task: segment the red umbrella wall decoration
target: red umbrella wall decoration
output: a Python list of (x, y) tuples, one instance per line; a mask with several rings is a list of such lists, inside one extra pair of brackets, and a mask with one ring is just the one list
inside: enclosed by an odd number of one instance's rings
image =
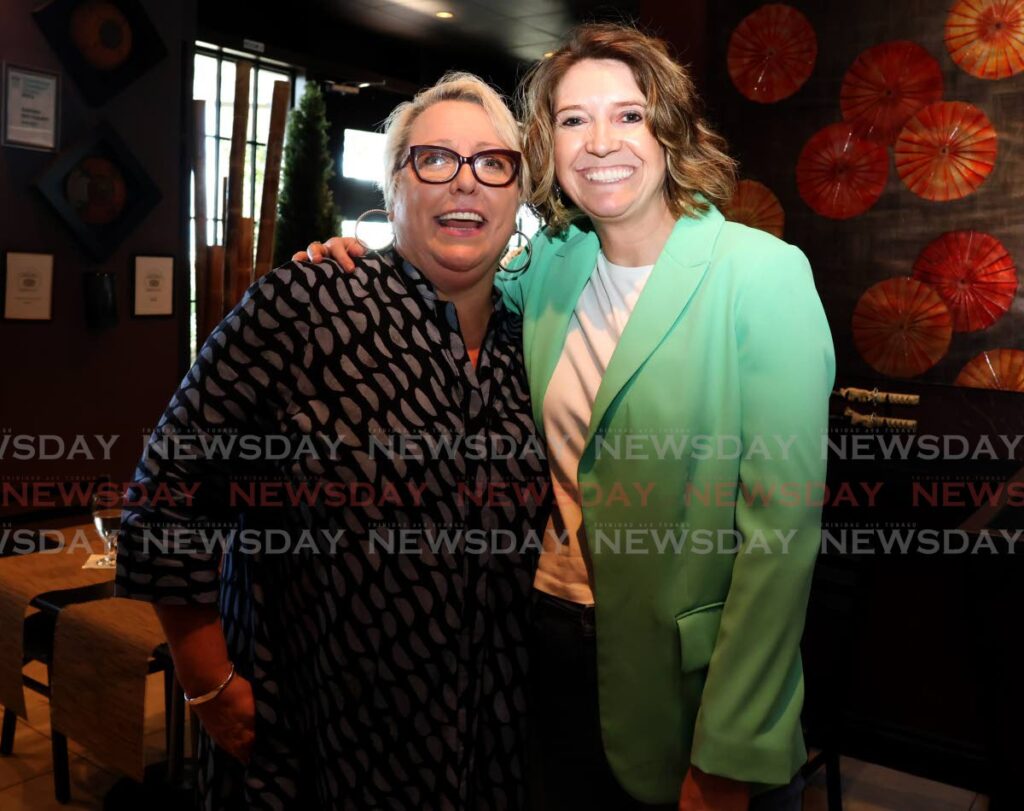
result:
[(809, 206), (820, 215), (834, 219), (847, 219), (863, 213), (873, 206), (884, 190), (888, 176), (888, 154), (885, 147), (858, 135), (850, 123), (837, 123), (826, 127), (810, 138), (800, 154), (797, 165), (797, 184), (800, 195)]
[(1012, 258), (998, 239), (985, 233), (969, 230), (946, 232), (926, 247), (915, 262), (912, 277), (930, 285), (944, 300), (952, 315), (954, 332), (966, 332), (981, 330), (990, 326), (1008, 311), (1014, 299), (1018, 283), (1017, 272)]
[(739, 182), (735, 194), (723, 212), (729, 220), (762, 230), (777, 237), (783, 237), (785, 217), (784, 211), (776, 195), (765, 185), (757, 181), (747, 179)]
[(840, 102), (843, 119), (854, 125), (861, 136), (889, 145), (893, 143), (908, 120), (922, 108), (942, 98), (943, 84), (941, 68), (937, 60), (923, 47), (911, 41), (901, 40), (880, 44), (862, 52), (844, 76), (840, 94)]
[(945, 26), (945, 43), (951, 57), (956, 64), (967, 73), (979, 78), (993, 80), (1006, 78), (1024, 70), (1024, 0), (958, 0), (949, 12)]
[(987, 117), (980, 109), (964, 102), (943, 101), (928, 105), (912, 117), (900, 134), (895, 145), (895, 162), (898, 175), (910, 190), (923, 198), (935, 201), (945, 201), (963, 198), (977, 190), (993, 170), (997, 152), (996, 131)]
[(1024, 351), (1015, 349), (996, 349), (983, 352), (967, 363), (956, 378), (954, 385), (1019, 392), (1024, 392)]
[(952, 334), (952, 319), (948, 308), (936, 292), (927, 285), (908, 277), (897, 277), (874, 284), (862, 295), (854, 310), (852, 327), (854, 344), (864, 360), (880, 373), (894, 377), (912, 377), (927, 371), (947, 353)]
[(813, 28), (805, 16), (795, 8), (782, 4), (767, 4), (743, 19), (731, 35), (727, 53), (728, 72), (735, 86), (747, 98), (758, 103), (772, 103), (791, 96), (801, 88), (813, 71), (817, 53), (817, 39)]

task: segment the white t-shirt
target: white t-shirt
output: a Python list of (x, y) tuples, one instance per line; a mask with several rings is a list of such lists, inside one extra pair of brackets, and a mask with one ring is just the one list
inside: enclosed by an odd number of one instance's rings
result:
[(612, 355), (654, 265), (635, 267), (615, 265), (599, 253), (595, 270), (576, 303), (561, 356), (550, 381), (543, 404), (543, 423), (546, 436), (555, 503), (544, 539), (544, 545), (534, 583), (538, 590), (578, 603), (593, 604), (594, 599), (588, 559), (585, 555), (586, 543), (577, 474), (597, 392)]

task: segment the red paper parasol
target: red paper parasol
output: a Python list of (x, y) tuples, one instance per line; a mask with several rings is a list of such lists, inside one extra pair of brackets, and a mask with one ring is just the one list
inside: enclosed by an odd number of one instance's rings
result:
[(846, 219), (863, 213), (873, 206), (884, 190), (888, 176), (888, 152), (883, 146), (856, 135), (851, 124), (839, 123), (826, 127), (811, 137), (801, 152), (797, 166), (797, 184), (801, 196), (812, 209), (823, 216), (835, 219)]
[(762, 230), (781, 238), (784, 230), (785, 215), (778, 198), (769, 188), (757, 181), (751, 180), (743, 180), (738, 183), (736, 192), (723, 212), (729, 220)]
[(736, 88), (748, 99), (762, 103), (772, 103), (791, 96), (807, 81), (813, 70), (817, 54), (817, 39), (813, 28), (803, 14), (793, 7), (782, 4), (767, 4), (744, 18), (734, 31), (730, 39), (727, 55), (728, 71)]
[(908, 277), (897, 277), (875, 284), (865, 292), (857, 303), (853, 316), (853, 337), (855, 345), (864, 360), (880, 373), (895, 377), (911, 377), (922, 373), (936, 364), (947, 352), (952, 334), (952, 319), (948, 309), (938, 294), (927, 285)]
[(976, 331), (987, 328), (1002, 316), (1012, 304), (1018, 283), (1016, 269), (1009, 253), (995, 237), (977, 231), (964, 230), (945, 233), (926, 247), (914, 264), (913, 277), (932, 286), (948, 305), (953, 318), (953, 329), (958, 332)]
[(922, 47), (914, 42), (902, 40), (885, 43), (868, 49), (860, 54), (845, 75), (840, 94), (840, 100), (843, 118), (856, 126), (858, 133), (865, 137), (887, 144), (893, 143), (908, 120), (923, 107), (942, 98), (943, 86), (941, 68), (937, 60)]
[(997, 149), (996, 132), (986, 115), (976, 107), (963, 102), (937, 102), (924, 108), (911, 119), (898, 137), (895, 147), (895, 164), (899, 176), (911, 191), (926, 199), (940, 201), (959, 199), (976, 191), (989, 175), (995, 164)]
[(997, 349), (984, 352), (974, 358), (965, 365), (955, 380), (955, 385), (1020, 392), (1024, 392), (1024, 351), (1013, 349)]
[(983, 79), (1002, 79), (1024, 71), (1024, 0), (958, 0), (950, 11), (945, 24), (945, 43), (953, 61), (967, 73)]

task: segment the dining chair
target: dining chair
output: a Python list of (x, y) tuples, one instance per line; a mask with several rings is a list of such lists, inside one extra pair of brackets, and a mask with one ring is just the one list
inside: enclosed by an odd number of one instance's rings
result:
[[(52, 674), (53, 643), (57, 617), (64, 606), (113, 597), (113, 581), (81, 587), (57, 590), (37, 596), (32, 602), (37, 611), (25, 618), (23, 638), (23, 667), (35, 661), (42, 663), (47, 671), (46, 683), (26, 674), (22, 676), (24, 687), (49, 699)], [(165, 643), (156, 649), (149, 664), (148, 673), (162, 672), (164, 684), (165, 742), (168, 754), (168, 776), (173, 781), (180, 773), (183, 756), (184, 712), (168, 647)], [(50, 726), (55, 799), (62, 805), (70, 801), (70, 775), (67, 736)], [(5, 706), (0, 734), (0, 755), (13, 755), (18, 714)], [(37, 547), (31, 551), (25, 551), (25, 543), (20, 543), (21, 553), (31, 554), (50, 547), (52, 542), (39, 533)]]

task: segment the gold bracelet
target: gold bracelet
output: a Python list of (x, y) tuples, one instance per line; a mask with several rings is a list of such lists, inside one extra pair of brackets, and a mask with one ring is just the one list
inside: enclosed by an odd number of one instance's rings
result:
[(183, 692), (185, 703), (190, 706), (197, 706), (208, 702), (215, 698), (225, 689), (235, 676), (235, 666), (232, 662), (230, 672), (220, 685), (208, 692), (193, 698), (188, 696), (188, 694)]

